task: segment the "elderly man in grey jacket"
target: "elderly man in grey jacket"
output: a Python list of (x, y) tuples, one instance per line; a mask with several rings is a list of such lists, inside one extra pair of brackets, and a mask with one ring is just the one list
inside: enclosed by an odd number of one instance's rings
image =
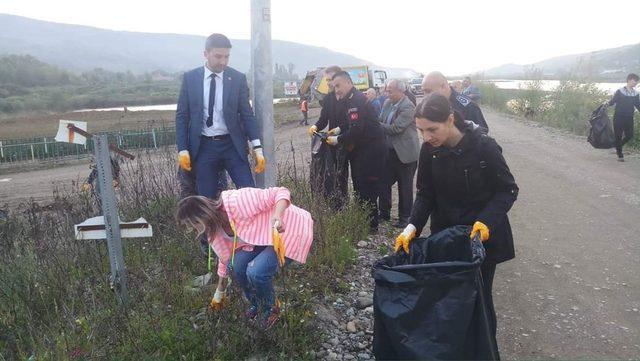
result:
[(417, 166), (420, 148), (420, 144), (414, 118), (415, 106), (405, 94), (406, 86), (404, 82), (394, 79), (387, 84), (386, 91), (388, 97), (383, 106), (380, 117), (380, 121), (387, 136), (387, 144), (389, 148), (389, 153), (386, 166), (387, 170), (387, 179), (382, 185), (379, 202), (380, 218), (390, 221), (392, 198), (392, 187), (397, 181), (398, 185), (398, 222), (394, 225), (400, 229), (407, 225), (410, 217), (413, 203), (413, 181)]

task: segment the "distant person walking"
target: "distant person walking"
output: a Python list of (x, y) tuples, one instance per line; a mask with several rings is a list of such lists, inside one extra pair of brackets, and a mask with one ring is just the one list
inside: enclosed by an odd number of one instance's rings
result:
[(616, 141), (616, 150), (618, 161), (623, 162), (624, 158), (622, 147), (633, 138), (634, 132), (634, 107), (640, 111), (640, 97), (635, 88), (639, 80), (639, 75), (632, 73), (627, 76), (627, 84), (616, 91), (613, 97), (607, 104), (610, 106), (615, 104), (615, 108), (613, 122)]
[(301, 125), (308, 125), (308, 102), (305, 96), (301, 98), (300, 107), (300, 111), (302, 112), (303, 118), (299, 123)]

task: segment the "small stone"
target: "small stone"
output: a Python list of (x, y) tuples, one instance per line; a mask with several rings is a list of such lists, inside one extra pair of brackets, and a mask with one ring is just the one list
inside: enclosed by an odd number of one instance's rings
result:
[(367, 353), (359, 353), (358, 356), (359, 359), (366, 360), (368, 360), (372, 357)]
[(362, 350), (366, 348), (368, 346), (364, 343), (358, 343), (357, 346), (357, 348)]
[(338, 339), (338, 338), (335, 337), (330, 340), (329, 341), (330, 344), (334, 346), (340, 345), (338, 344), (340, 343)]
[(365, 291), (361, 291), (358, 293), (358, 297), (363, 297), (368, 296), (368, 293)]
[(338, 355), (337, 354), (333, 352), (329, 352), (328, 356), (327, 357), (328, 360), (331, 361), (336, 361), (338, 359)]
[(368, 246), (368, 242), (364, 241), (359, 241), (357, 244), (358, 247), (362, 248)]
[(358, 308), (363, 309), (373, 305), (373, 297), (370, 295), (366, 295), (368, 296), (358, 297), (357, 304), (357, 306)]
[(563, 267), (562, 266), (558, 264), (556, 264), (552, 267), (559, 269)]
[(355, 358), (355, 356), (348, 354), (343, 356), (343, 360), (354, 360)]
[(355, 333), (357, 330), (356, 325), (354, 321), (349, 321), (346, 326), (346, 330), (351, 333)]
[(323, 348), (328, 350), (331, 349), (331, 344), (327, 343), (323, 343), (322, 346)]
[(373, 314), (374, 312), (373, 306), (369, 306), (364, 309), (365, 313), (369, 314)]

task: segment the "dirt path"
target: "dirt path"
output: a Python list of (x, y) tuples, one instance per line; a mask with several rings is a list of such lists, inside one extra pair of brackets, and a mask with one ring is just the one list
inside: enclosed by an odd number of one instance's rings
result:
[[(493, 135), (503, 147), (505, 156), (521, 189), (520, 196), (511, 214), (516, 246), (517, 258), (498, 267), (494, 289), (496, 306), (499, 319), (499, 340), (503, 359), (555, 358), (637, 358), (640, 354), (640, 281), (638, 277), (640, 250), (640, 155), (628, 155), (626, 163), (618, 163), (609, 151), (594, 150), (581, 138), (517, 121), (496, 113), (485, 111)], [(52, 182), (66, 184), (89, 173), (87, 164), (47, 170), (0, 175), (0, 204), (31, 196), (44, 197), (50, 194)], [(308, 163), (309, 148), (306, 127), (290, 124), (277, 129), (278, 161), (282, 163), (292, 159), (291, 145), (295, 150), (298, 167)]]

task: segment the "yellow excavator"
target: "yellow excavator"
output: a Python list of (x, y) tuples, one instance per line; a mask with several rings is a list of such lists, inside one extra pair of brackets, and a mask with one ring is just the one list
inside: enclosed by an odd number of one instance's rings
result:
[[(387, 77), (386, 71), (377, 69), (372, 69), (366, 65), (358, 66), (343, 67), (342, 69), (349, 73), (355, 88), (362, 91), (372, 88), (378, 89), (383, 87), (386, 83)], [(324, 68), (319, 68), (314, 70), (308, 71), (300, 87), (299, 91), (300, 97), (305, 97), (310, 101), (315, 99), (320, 101), (330, 91), (324, 74)]]

